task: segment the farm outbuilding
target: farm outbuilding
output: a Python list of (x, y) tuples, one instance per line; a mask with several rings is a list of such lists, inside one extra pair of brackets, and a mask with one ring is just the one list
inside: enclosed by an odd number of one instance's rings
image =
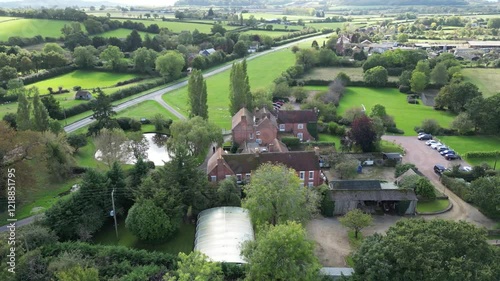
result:
[(212, 261), (234, 263), (246, 263), (241, 255), (241, 246), (243, 242), (254, 240), (254, 233), (249, 214), (247, 210), (239, 207), (218, 207), (202, 211), (198, 216), (195, 239), (195, 245), (194, 249), (203, 253), (209, 257)]
[(390, 213), (402, 215), (414, 215), (417, 202), (417, 198), (415, 192), (410, 189), (400, 189), (396, 186), (391, 184), (382, 184), (378, 181), (374, 180), (350, 180), (338, 181), (331, 181), (329, 194), (330, 198), (334, 203), (333, 215), (342, 215), (352, 210), (357, 208), (369, 213), (375, 213), (379, 211), (386, 213)]

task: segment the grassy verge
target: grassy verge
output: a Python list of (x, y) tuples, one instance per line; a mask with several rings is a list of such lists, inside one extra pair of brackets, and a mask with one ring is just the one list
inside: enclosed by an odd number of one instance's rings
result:
[(116, 118), (123, 117), (135, 118), (136, 119), (145, 118), (152, 119), (156, 114), (160, 114), (167, 118), (174, 120), (178, 120), (178, 118), (173, 114), (157, 102), (152, 100), (148, 100), (135, 105), (121, 111), (116, 115)]
[(349, 267), (354, 267), (354, 262), (352, 258), (353, 252), (354, 252), (359, 248), (362, 243), (364, 239), (363, 235), (360, 231), (358, 234), (358, 235), (357, 239), (355, 236), (355, 232), (351, 230), (349, 230), (348, 233), (348, 237), (349, 243), (351, 247), (352, 251), (345, 259), (346, 262)]
[(118, 239), (116, 236), (113, 221), (110, 219), (100, 232), (95, 235), (94, 243), (109, 245), (119, 245), (139, 249), (143, 249), (152, 251), (169, 252), (167, 253), (177, 254), (181, 252), (187, 253), (191, 252), (194, 246), (195, 226), (191, 224), (182, 224), (179, 230), (171, 237), (157, 243), (148, 243), (138, 240), (125, 226), (125, 219), (123, 218), (118, 221)]
[(449, 204), (449, 200), (447, 199), (438, 199), (440, 200), (435, 200), (426, 202), (422, 201), (418, 201), (417, 206), (417, 212), (422, 213), (428, 213), (441, 211), (445, 210), (448, 206)]

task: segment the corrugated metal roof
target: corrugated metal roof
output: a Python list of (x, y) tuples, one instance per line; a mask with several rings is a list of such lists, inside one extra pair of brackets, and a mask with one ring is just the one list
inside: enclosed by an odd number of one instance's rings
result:
[(321, 273), (324, 275), (336, 277), (345, 276), (350, 276), (354, 273), (354, 269), (352, 268), (332, 267), (324, 267), (320, 269), (320, 273)]
[(248, 211), (245, 209), (237, 207), (218, 207), (205, 210), (200, 213), (198, 217), (195, 240), (195, 250), (199, 251), (207, 255), (211, 260), (219, 262), (242, 263), (246, 263), (241, 255), (241, 246), (243, 242), (250, 240), (254, 240), (254, 234)]

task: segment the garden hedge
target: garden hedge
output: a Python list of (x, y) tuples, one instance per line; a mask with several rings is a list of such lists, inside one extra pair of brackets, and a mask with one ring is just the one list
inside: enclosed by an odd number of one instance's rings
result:
[(440, 179), (442, 184), (452, 191), (455, 194), (465, 201), (470, 203), (471, 201), (471, 191), (467, 184), (464, 182), (451, 177), (445, 176), (447, 175), (442, 175)]
[(488, 158), (493, 157), (500, 156), (500, 151), (471, 151), (473, 152), (468, 152), (463, 155), (467, 158)]
[(296, 137), (282, 137), (281, 141), (286, 145), (289, 147), (295, 147), (299, 145), (300, 145), (300, 139)]

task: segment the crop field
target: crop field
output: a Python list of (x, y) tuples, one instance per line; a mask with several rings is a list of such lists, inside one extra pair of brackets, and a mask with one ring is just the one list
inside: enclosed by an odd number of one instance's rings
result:
[[(407, 103), (405, 94), (401, 94), (397, 89), (389, 88), (377, 88), (355, 87), (349, 87), (340, 102), (337, 112), (341, 115), (348, 109), (354, 107), (360, 107), (364, 105), (368, 113), (375, 104), (380, 104), (386, 107), (387, 114), (394, 116), (394, 119), (398, 128), (404, 130), (406, 136), (417, 135), (413, 127), (420, 125), (424, 119), (436, 119), (442, 127), (448, 127), (454, 117), (453, 115), (442, 111), (437, 111), (430, 107), (420, 104), (415, 105)], [(311, 90), (327, 90), (327, 87), (305, 87)]]
[[(255, 59), (247, 62), (248, 73), (251, 89), (265, 88), (271, 85), (272, 81), (282, 72), (294, 64), (295, 60), (293, 53), (288, 49), (284, 49)], [(225, 129), (230, 129), (231, 123), (231, 117), (229, 111), (229, 78), (230, 70), (225, 72), (215, 75), (207, 79), (209, 121), (210, 121)], [(188, 109), (187, 96), (187, 86), (175, 91), (163, 95), (163, 99), (169, 104), (173, 106), (183, 114), (187, 116)]]
[[(4, 21), (0, 23), (0, 41), (6, 41), (10, 37), (14, 36), (27, 37), (33, 37), (37, 35), (40, 35), (44, 37), (54, 37), (58, 38), (62, 35), (61, 30), (65, 24), (70, 24), (70, 21), (51, 20), (37, 19), (17, 19), (19, 20)], [(85, 26), (81, 25), (83, 31)], [(0, 22), (3, 18), (0, 18)]]
[(465, 80), (475, 84), (483, 94), (484, 97), (492, 96), (500, 92), (500, 69), (473, 68), (466, 68), (461, 71), (465, 78)]
[[(107, 38), (111, 37), (122, 38), (126, 38), (132, 31), (133, 30), (122, 28), (117, 29), (99, 34), (93, 35)], [(154, 37), (156, 34), (145, 32), (143, 32), (139, 31), (140, 36), (144, 39), (145, 35), (148, 34), (152, 37)]]
[[(305, 80), (315, 79), (322, 80), (333, 80), (340, 72), (344, 72), (349, 76), (352, 81), (363, 81), (363, 69), (359, 67), (355, 68), (356, 67), (321, 67), (319, 68), (315, 68), (308, 73), (302, 78)], [(389, 76), (388, 81), (398, 81), (398, 77), (394, 76)]]
[[(458, 154), (463, 155), (468, 152), (475, 151), (496, 151), (500, 150), (500, 136), (440, 136), (439, 140), (448, 146), (454, 149)], [(492, 166), (495, 161), (494, 157), (490, 158), (481, 158), (465, 159), (469, 164), (474, 165), (478, 165), (484, 162), (488, 163)], [(496, 166), (500, 166), (500, 162)]]

